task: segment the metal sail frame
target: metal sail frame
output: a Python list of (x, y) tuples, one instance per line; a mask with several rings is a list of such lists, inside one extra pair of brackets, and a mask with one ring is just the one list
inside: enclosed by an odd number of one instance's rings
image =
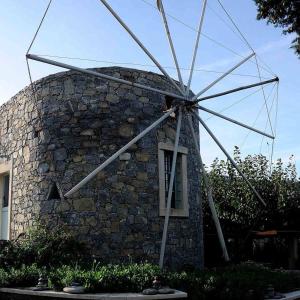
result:
[(203, 164), (198, 141), (191, 118), (191, 111), (194, 116), (209, 134), (248, 185), (255, 195), (264, 206), (266, 206), (265, 202), (246, 177), (222, 145), (199, 115), (199, 110), (202, 110), (260, 134), (274, 140), (274, 136), (266, 133), (197, 104), (201, 101), (222, 96), (258, 86), (262, 86), (269, 83), (280, 80), (276, 77), (270, 80), (264, 81), (250, 85), (237, 88), (220, 93), (200, 98), (199, 97), (224, 78), (255, 55), (254, 52), (245, 58), (199, 92), (193, 96), (189, 96), (191, 82), (202, 28), (207, 0), (203, 0), (203, 5), (200, 17), (199, 28), (193, 53), (192, 63), (187, 87), (185, 87), (181, 76), (180, 70), (163, 5), (163, 0), (157, 0), (158, 8), (161, 14), (164, 26), (178, 75), (180, 86), (176, 83), (132, 31), (107, 2), (106, 0), (99, 0), (120, 24), (129, 34), (145, 53), (155, 64), (177, 91), (176, 93), (162, 90), (145, 85), (132, 82), (90, 70), (80, 68), (45, 58), (29, 53), (34, 41), (45, 18), (52, 0), (50, 0), (42, 19), (26, 54), (26, 60), (33, 60), (71, 70), (98, 77), (107, 80), (118, 82), (177, 99), (182, 101), (176, 106), (172, 107), (159, 118), (105, 161), (63, 196), (69, 197), (83, 186), (93, 179), (95, 175), (116, 159), (132, 145), (138, 141), (176, 112), (177, 116), (177, 126), (171, 171), (167, 200), (167, 204), (161, 246), (159, 264), (163, 269), (165, 248), (167, 243), (168, 227), (171, 209), (171, 200), (174, 181), (181, 127), (183, 114), (187, 115), (189, 126), (198, 155), (200, 166), (200, 176), (202, 175), (205, 183), (209, 204), (218, 235), (219, 240), (223, 253), (224, 258), (227, 262), (229, 259), (225, 241), (215, 207), (212, 195), (212, 188), (205, 170)]

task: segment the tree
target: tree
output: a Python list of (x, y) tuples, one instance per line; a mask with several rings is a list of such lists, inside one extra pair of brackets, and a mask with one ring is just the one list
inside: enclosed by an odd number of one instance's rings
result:
[[(238, 228), (239, 232), (252, 230), (281, 229), (296, 229), (300, 230), (299, 216), (295, 218), (291, 218), (292, 213), (300, 211), (300, 187), (295, 166), (291, 158), (286, 167), (279, 158), (270, 173), (270, 164), (267, 158), (262, 155), (248, 155), (245, 159), (241, 159), (239, 148), (236, 147), (234, 153), (234, 160), (259, 193), (260, 193), (267, 204), (266, 209), (258, 200), (230, 162), (216, 158), (212, 164), (209, 175), (212, 186), (215, 203), (221, 222), (230, 228), (233, 225)], [(209, 208), (204, 205), (206, 217), (209, 219)], [(210, 222), (205, 224), (209, 227)]]
[(281, 27), (284, 28), (283, 33), (285, 34), (296, 33), (296, 38), (292, 42), (291, 48), (294, 49), (296, 54), (300, 57), (300, 0), (254, 0), (258, 6), (258, 10), (257, 19), (267, 19), (267, 23), (273, 24), (277, 27)]
[[(242, 159), (239, 148), (237, 146), (234, 151), (234, 159), (236, 163), (263, 198), (267, 204), (266, 208), (262, 205), (230, 162), (216, 158), (212, 164), (208, 173), (212, 188), (214, 200), (224, 234), (227, 241), (231, 239), (235, 243), (230, 246), (229, 250), (231, 257), (237, 260), (249, 258), (249, 250), (251, 253), (251, 241), (250, 237), (252, 231), (269, 230), (300, 230), (300, 183), (297, 177), (296, 168), (292, 157), (287, 165), (283, 164), (282, 160), (278, 159), (273, 166), (272, 171), (270, 171), (270, 163), (266, 157), (262, 155), (249, 155)], [(212, 250), (213, 249), (219, 253), (219, 247), (215, 247), (217, 244), (216, 232), (207, 201), (203, 201), (204, 215), (204, 231), (206, 239), (206, 245), (209, 249), (206, 259), (214, 263), (217, 256)], [(206, 199), (206, 195), (203, 195), (203, 199)]]

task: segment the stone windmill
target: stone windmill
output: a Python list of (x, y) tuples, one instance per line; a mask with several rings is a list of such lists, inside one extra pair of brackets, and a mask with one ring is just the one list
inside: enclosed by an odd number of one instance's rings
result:
[(166, 102), (166, 108), (162, 116), (142, 131), (126, 144), (104, 161), (95, 169), (67, 192), (63, 196), (68, 198), (87, 184), (100, 172), (122, 155), (135, 144), (166, 120), (172, 118), (177, 121), (173, 154), (172, 154), (169, 177), (167, 178), (168, 186), (166, 198), (166, 210), (162, 238), (160, 246), (160, 253), (159, 264), (162, 268), (164, 264), (165, 249), (167, 244), (169, 220), (170, 216), (174, 182), (176, 174), (176, 165), (183, 117), (187, 119), (191, 137), (193, 141), (197, 154), (200, 167), (200, 173), (203, 178), (205, 185), (210, 208), (217, 231), (219, 240), (225, 260), (229, 260), (225, 242), (215, 207), (213, 199), (211, 186), (202, 161), (199, 144), (199, 139), (193, 125), (193, 120), (197, 120), (207, 132), (229, 160), (263, 206), (267, 206), (265, 202), (246, 177), (218, 139), (199, 115), (199, 112), (203, 111), (250, 130), (269, 138), (274, 139), (274, 136), (240, 122), (210, 109), (206, 108), (200, 104), (202, 101), (226, 95), (259, 86), (262, 86), (280, 80), (276, 77), (272, 79), (255, 83), (250, 85), (242, 86), (216, 94), (206, 96), (202, 96), (207, 91), (246, 62), (257, 55), (252, 49), (251, 54), (244, 58), (237, 64), (196, 94), (193, 94), (190, 89), (193, 76), (200, 38), (203, 23), (207, 4), (207, 0), (203, 0), (202, 10), (192, 58), (189, 77), (186, 86), (183, 81), (173, 42), (169, 29), (167, 17), (164, 8), (162, 0), (157, 0), (157, 7), (161, 15), (166, 34), (177, 71), (178, 77), (178, 81), (173, 80), (161, 65), (120, 17), (114, 9), (110, 6), (106, 0), (99, 0), (107, 9), (121, 26), (127, 31), (129, 35), (153, 62), (156, 65), (173, 88), (175, 92), (172, 92), (148, 85), (124, 79), (118, 78), (100, 71), (84, 69), (52, 60), (38, 55), (30, 54), (31, 48), (47, 13), (51, 3), (50, 1), (45, 13), (28, 50), (26, 56), (28, 66), (28, 60), (32, 60), (93, 76), (105, 81), (114, 82), (160, 95), (165, 96)]

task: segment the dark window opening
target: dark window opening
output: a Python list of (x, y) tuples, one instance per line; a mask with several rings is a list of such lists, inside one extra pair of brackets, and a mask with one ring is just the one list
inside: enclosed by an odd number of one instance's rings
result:
[(2, 207), (8, 207), (9, 205), (9, 185), (10, 177), (9, 175), (5, 175), (3, 179), (4, 183), (3, 181), (3, 186), (4, 190), (3, 195)]
[(170, 96), (165, 96), (165, 110), (168, 110), (172, 108), (172, 104), (174, 100), (174, 98)]
[[(176, 164), (174, 181), (173, 186), (171, 202), (171, 208), (178, 209), (182, 209), (183, 207), (183, 195), (182, 186), (183, 188), (182, 179), (182, 154), (178, 153), (177, 156)], [(165, 158), (164, 162), (165, 166), (165, 191), (166, 207), (167, 205), (167, 200), (168, 196), (172, 165), (173, 157), (173, 152), (171, 151), (167, 151), (166, 149), (165, 154)]]
[(135, 79), (133, 75), (125, 75), (124, 74), (123, 79), (128, 81), (133, 82), (135, 81)]
[(6, 130), (8, 131), (10, 127), (10, 120), (7, 120), (6, 123)]
[(61, 199), (61, 197), (58, 187), (56, 183), (54, 183), (51, 187), (47, 200), (56, 200)]

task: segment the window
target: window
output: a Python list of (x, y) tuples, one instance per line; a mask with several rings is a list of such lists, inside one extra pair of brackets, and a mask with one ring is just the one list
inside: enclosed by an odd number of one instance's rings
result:
[(8, 240), (10, 237), (10, 224), (11, 204), (11, 182), (12, 166), (11, 162), (0, 162), (0, 240)]
[(4, 208), (9, 206), (9, 175), (5, 175), (4, 177), (3, 175), (3, 192), (2, 207)]
[(6, 130), (8, 133), (8, 131), (10, 127), (10, 120), (7, 120), (6, 123)]
[(57, 182), (54, 182), (51, 186), (50, 188), (47, 196), (47, 200), (62, 200), (63, 198), (63, 194), (62, 194), (59, 186)]
[[(171, 202), (171, 216), (188, 217), (188, 206), (187, 183), (187, 148), (183, 147), (179, 147), (177, 156), (175, 174)], [(168, 191), (169, 187), (174, 146), (169, 144), (159, 143), (158, 155), (159, 163), (159, 184), (160, 206), (160, 216), (164, 216), (167, 204)]]
[[(175, 175), (172, 194), (171, 203), (171, 208), (180, 209), (182, 209), (182, 199), (182, 171), (181, 173), (182, 165), (182, 154), (178, 153), (177, 157)], [(164, 167), (165, 179), (165, 198), (166, 204), (164, 205), (167, 205), (167, 199), (169, 191), (169, 187), (171, 174), (171, 170), (173, 158), (173, 152), (171, 151), (165, 150), (164, 156), (165, 169)]]

